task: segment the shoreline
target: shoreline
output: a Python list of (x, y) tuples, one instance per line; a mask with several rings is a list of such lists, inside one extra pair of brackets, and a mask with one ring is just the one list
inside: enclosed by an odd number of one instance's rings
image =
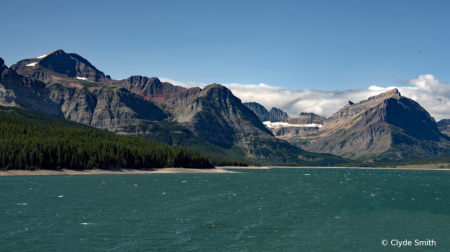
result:
[(226, 169), (218, 169), (214, 168), (208, 169), (181, 168), (180, 168), (154, 168), (150, 169), (117, 169), (111, 170), (102, 169), (82, 170), (75, 170), (67, 169), (51, 170), (44, 169), (36, 170), (0, 170), (0, 177), (11, 176), (59, 176), (82, 175), (112, 175), (135, 174), (175, 174), (198, 173), (239, 173), (239, 172), (224, 170)]
[(109, 170), (103, 169), (81, 170), (62, 169), (56, 170), (43, 169), (37, 170), (0, 170), (0, 177), (15, 176), (60, 176), (83, 175), (113, 175), (136, 174), (176, 174), (199, 173), (241, 173), (239, 172), (226, 170), (229, 169), (260, 169), (264, 170), (285, 168), (300, 169), (377, 169), (400, 170), (428, 170), (449, 171), (450, 169), (446, 168), (430, 167), (425, 167), (421, 166), (415, 167), (412, 166), (408, 167), (391, 168), (387, 167), (326, 167), (282, 166), (264, 166), (258, 167), (252, 166), (248, 167), (236, 166), (220, 166), (215, 168), (202, 169), (188, 168), (162, 168), (140, 169), (113, 169)]
[(421, 166), (416, 167), (412, 166), (399, 167), (395, 168), (389, 167), (325, 167), (303, 166), (264, 166), (258, 167), (226, 166), (215, 167), (218, 169), (278, 169), (282, 168), (287, 169), (291, 168), (294, 169), (300, 169), (298, 168), (305, 169), (375, 169), (404, 170), (436, 170), (449, 171), (450, 169), (448, 168), (428, 167), (428, 168)]

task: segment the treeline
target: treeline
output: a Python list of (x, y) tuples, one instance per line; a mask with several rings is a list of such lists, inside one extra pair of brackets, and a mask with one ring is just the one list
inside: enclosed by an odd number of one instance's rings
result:
[(0, 169), (36, 169), (40, 168), (51, 169), (67, 168), (72, 169), (84, 169), (117, 167), (138, 169), (143, 168), (180, 167), (193, 168), (211, 168), (215, 165), (248, 165), (242, 160), (207, 156), (200, 153), (186, 148), (163, 145), (137, 137), (117, 135), (96, 129), (66, 127), (33, 122), (35, 118), (28, 120), (23, 120), (23, 114), (19, 116), (2, 111), (0, 115)]

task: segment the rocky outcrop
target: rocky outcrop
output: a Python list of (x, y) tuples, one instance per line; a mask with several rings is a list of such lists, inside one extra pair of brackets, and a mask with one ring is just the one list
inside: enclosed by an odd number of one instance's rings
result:
[(79, 77), (80, 78), (86, 78), (86, 80), (97, 82), (109, 82), (110, 78), (100, 71), (89, 62), (78, 54), (72, 53), (66, 53), (62, 50), (57, 50), (39, 57), (22, 60), (11, 66), (11, 69), (23, 76), (40, 80), (46, 82), (52, 79), (52, 76), (58, 77), (73, 78)]
[(1, 71), (0, 86), (0, 105), (7, 106), (17, 106), (25, 109), (39, 112), (45, 114), (54, 116), (63, 117), (63, 114), (60, 107), (54, 102), (48, 96), (45, 84), (39, 81), (21, 76), (14, 71), (8, 68), (4, 65), (4, 61), (0, 57), (0, 67)]
[(234, 144), (254, 136), (273, 137), (272, 133), (265, 127), (259, 119), (252, 111), (242, 104), (240, 99), (234, 96), (230, 90), (223, 86), (218, 84), (213, 84), (208, 86), (194, 96), (186, 105), (175, 110), (175, 119), (186, 127), (197, 136), (210, 141), (225, 144)]

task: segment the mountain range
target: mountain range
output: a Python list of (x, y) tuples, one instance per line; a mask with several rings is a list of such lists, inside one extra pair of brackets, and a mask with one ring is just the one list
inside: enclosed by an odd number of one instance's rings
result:
[(219, 84), (211, 84), (202, 89), (178, 87), (154, 77), (134, 76), (121, 80), (114, 80), (100, 71), (87, 60), (77, 54), (57, 50), (48, 54), (33, 58), (21, 60), (9, 68), (1, 61), (2, 78), (0, 80), (0, 106), (14, 106), (62, 118), (123, 135), (135, 135), (164, 144), (185, 146), (208, 154), (244, 158), (249, 160), (283, 164), (330, 163), (346, 162), (343, 158), (327, 155), (311, 153), (274, 137), (272, 133), (251, 110), (246, 107), (229, 89)]
[(291, 118), (283, 111), (277, 108), (267, 109), (255, 102), (244, 103), (223, 85), (213, 83), (203, 88), (185, 88), (162, 82), (157, 77), (134, 76), (121, 80), (112, 79), (78, 54), (58, 50), (38, 57), (21, 60), (8, 68), (0, 58), (0, 105), (19, 107), (124, 135), (134, 135), (164, 144), (185, 146), (212, 155), (237, 157), (264, 163), (281, 164), (303, 164), (322, 165), (347, 162), (351, 159), (365, 162), (392, 161), (449, 156), (450, 138), (446, 135), (450, 122), (441, 120), (438, 125), (425, 109), (411, 99), (404, 97), (395, 89), (357, 103), (350, 102), (330, 117), (326, 118), (312, 113), (301, 112), (298, 118)]

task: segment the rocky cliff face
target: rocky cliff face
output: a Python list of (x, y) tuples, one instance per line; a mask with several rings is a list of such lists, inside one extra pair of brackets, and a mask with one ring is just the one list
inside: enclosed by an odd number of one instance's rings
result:
[(1, 71), (0, 86), (0, 105), (7, 106), (17, 106), (29, 110), (33, 110), (45, 114), (54, 116), (63, 117), (63, 114), (59, 106), (49, 98), (45, 84), (39, 81), (21, 76), (14, 71), (8, 68), (4, 65), (4, 61), (0, 57), (0, 67)]
[(58, 77), (75, 78), (86, 78), (86, 80), (97, 82), (109, 82), (110, 78), (96, 68), (89, 62), (85, 59), (77, 54), (73, 53), (66, 53), (62, 50), (57, 50), (39, 57), (22, 60), (11, 66), (11, 69), (15, 71), (20, 75), (40, 80), (46, 82), (52, 79), (52, 76)]
[(167, 117), (163, 111), (151, 102), (131, 93), (124, 89), (104, 89), (100, 90), (95, 94), (80, 89), (67, 87), (60, 84), (54, 84), (48, 87), (50, 98), (58, 104), (61, 108), (65, 118), (69, 120), (89, 125), (98, 128), (112, 130), (119, 130), (123, 127), (136, 124), (141, 120), (152, 121), (160, 121)]
[(262, 136), (273, 137), (272, 133), (266, 128), (255, 114), (240, 102), (242, 101), (233, 95), (230, 90), (223, 86), (218, 84), (213, 84), (206, 87), (200, 92), (195, 95), (186, 105), (175, 110), (175, 117), (178, 122), (181, 123), (196, 135), (207, 140), (219, 143), (228, 144), (237, 143), (242, 140), (252, 136)]

